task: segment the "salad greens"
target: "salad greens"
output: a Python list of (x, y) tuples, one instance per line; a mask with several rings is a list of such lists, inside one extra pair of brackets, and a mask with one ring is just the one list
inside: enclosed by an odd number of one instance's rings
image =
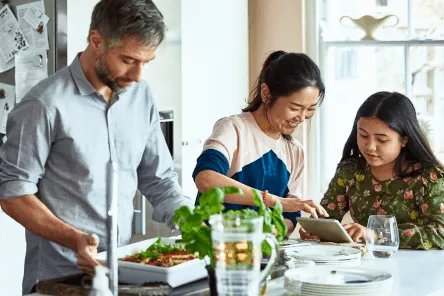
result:
[(144, 251), (141, 252), (141, 256), (144, 258), (151, 258), (155, 259), (162, 253), (167, 253), (173, 251), (179, 251), (184, 250), (184, 246), (180, 245), (171, 244), (169, 245), (164, 245), (160, 237), (159, 237), (155, 243), (149, 247)]
[[(224, 187), (220, 188), (214, 188), (202, 194), (199, 199), (199, 204), (192, 210), (184, 206), (175, 211), (174, 222), (182, 232), (182, 238), (180, 242), (185, 245), (185, 249), (192, 253), (198, 253), (201, 260), (207, 255), (210, 259), (210, 267), (214, 269), (215, 263), (215, 256), (212, 241), (210, 227), (204, 223), (209, 220), (210, 216), (216, 214), (221, 214), (225, 208), (223, 204), (225, 194), (234, 194), (243, 195), (243, 193), (239, 188), (233, 187)], [(283, 214), (283, 209), (280, 202), (276, 201), (273, 209), (268, 208), (264, 203), (261, 195), (258, 191), (253, 189), (253, 199), (255, 204), (258, 208), (258, 212), (251, 209), (245, 209), (233, 211), (231, 210), (223, 214), (226, 216), (238, 216), (244, 219), (253, 219), (262, 216), (264, 220), (263, 225), (263, 233), (274, 233), (273, 225), (276, 231), (276, 237), (278, 241), (282, 242), (287, 234), (287, 226), (284, 221)], [(269, 255), (271, 251), (270, 245), (264, 241), (262, 248), (263, 252)]]

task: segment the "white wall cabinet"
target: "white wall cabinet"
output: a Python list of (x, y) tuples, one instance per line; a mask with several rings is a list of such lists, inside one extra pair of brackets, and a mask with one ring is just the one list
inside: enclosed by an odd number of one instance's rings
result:
[[(174, 154), (175, 166), (182, 187), (186, 195), (195, 198), (197, 193), (192, 174), (197, 158), (202, 151), (203, 143), (210, 135), (213, 125), (219, 118), (239, 113), (245, 104), (248, 94), (248, 0), (185, 0), (180, 2), (173, 0), (156, 0), (156, 4), (164, 16), (168, 31), (166, 40), (158, 48), (156, 59), (149, 64), (144, 71), (144, 77), (152, 88), (159, 110), (173, 110), (175, 119), (174, 124)], [(169, 231), (164, 225), (153, 222), (147, 222), (147, 231), (148, 235), (170, 235)], [(152, 209), (148, 207), (148, 217)]]

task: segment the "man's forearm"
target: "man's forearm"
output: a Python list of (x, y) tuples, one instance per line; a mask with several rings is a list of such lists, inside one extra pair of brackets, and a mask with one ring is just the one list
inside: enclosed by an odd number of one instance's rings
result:
[(58, 218), (34, 195), (27, 195), (7, 200), (0, 200), (0, 205), (6, 214), (7, 214), (23, 226), (28, 230), (46, 239), (62, 245), (71, 249), (77, 252), (77, 238), (84, 233), (69, 225)]

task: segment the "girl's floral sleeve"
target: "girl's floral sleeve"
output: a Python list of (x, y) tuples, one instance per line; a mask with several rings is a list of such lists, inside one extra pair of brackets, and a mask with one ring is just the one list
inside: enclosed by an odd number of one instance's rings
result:
[(354, 181), (350, 163), (342, 163), (338, 165), (337, 170), (328, 187), (328, 188), (321, 201), (321, 205), (326, 209), (331, 219), (336, 219), (341, 221), (344, 215), (348, 212), (349, 208), (349, 199), (346, 192), (347, 187), (350, 183)]
[(413, 216), (413, 222), (400, 224), (398, 226), (400, 234), (400, 248), (425, 249), (444, 249), (444, 175), (442, 171), (435, 169), (422, 176), (422, 180), (425, 185), (424, 192), (417, 192), (417, 201), (420, 211)]

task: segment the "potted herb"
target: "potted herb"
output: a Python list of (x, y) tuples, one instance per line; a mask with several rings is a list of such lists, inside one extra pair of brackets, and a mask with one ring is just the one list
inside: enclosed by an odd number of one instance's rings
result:
[[(213, 247), (210, 228), (206, 223), (212, 215), (221, 214), (225, 208), (223, 204), (225, 195), (228, 194), (234, 194), (243, 195), (242, 191), (235, 187), (225, 187), (221, 188), (214, 188), (202, 194), (199, 200), (199, 204), (192, 210), (185, 206), (178, 209), (175, 213), (174, 222), (182, 232), (182, 237), (181, 241), (185, 246), (186, 249), (192, 253), (198, 253), (201, 260), (208, 256), (210, 261), (207, 267), (210, 283), (211, 295), (217, 295), (214, 270), (215, 266), (215, 255)], [(250, 209), (246, 209), (226, 212), (224, 215), (238, 215), (244, 218), (251, 219), (263, 216), (263, 233), (275, 233), (277, 240), (282, 242), (287, 234), (287, 228), (282, 213), (283, 211), (281, 203), (277, 201), (273, 209), (268, 208), (264, 203), (261, 195), (257, 190), (253, 190), (253, 197), (255, 205), (259, 208), (257, 212)], [(272, 252), (270, 245), (264, 241), (262, 248), (263, 253), (268, 255)]]

